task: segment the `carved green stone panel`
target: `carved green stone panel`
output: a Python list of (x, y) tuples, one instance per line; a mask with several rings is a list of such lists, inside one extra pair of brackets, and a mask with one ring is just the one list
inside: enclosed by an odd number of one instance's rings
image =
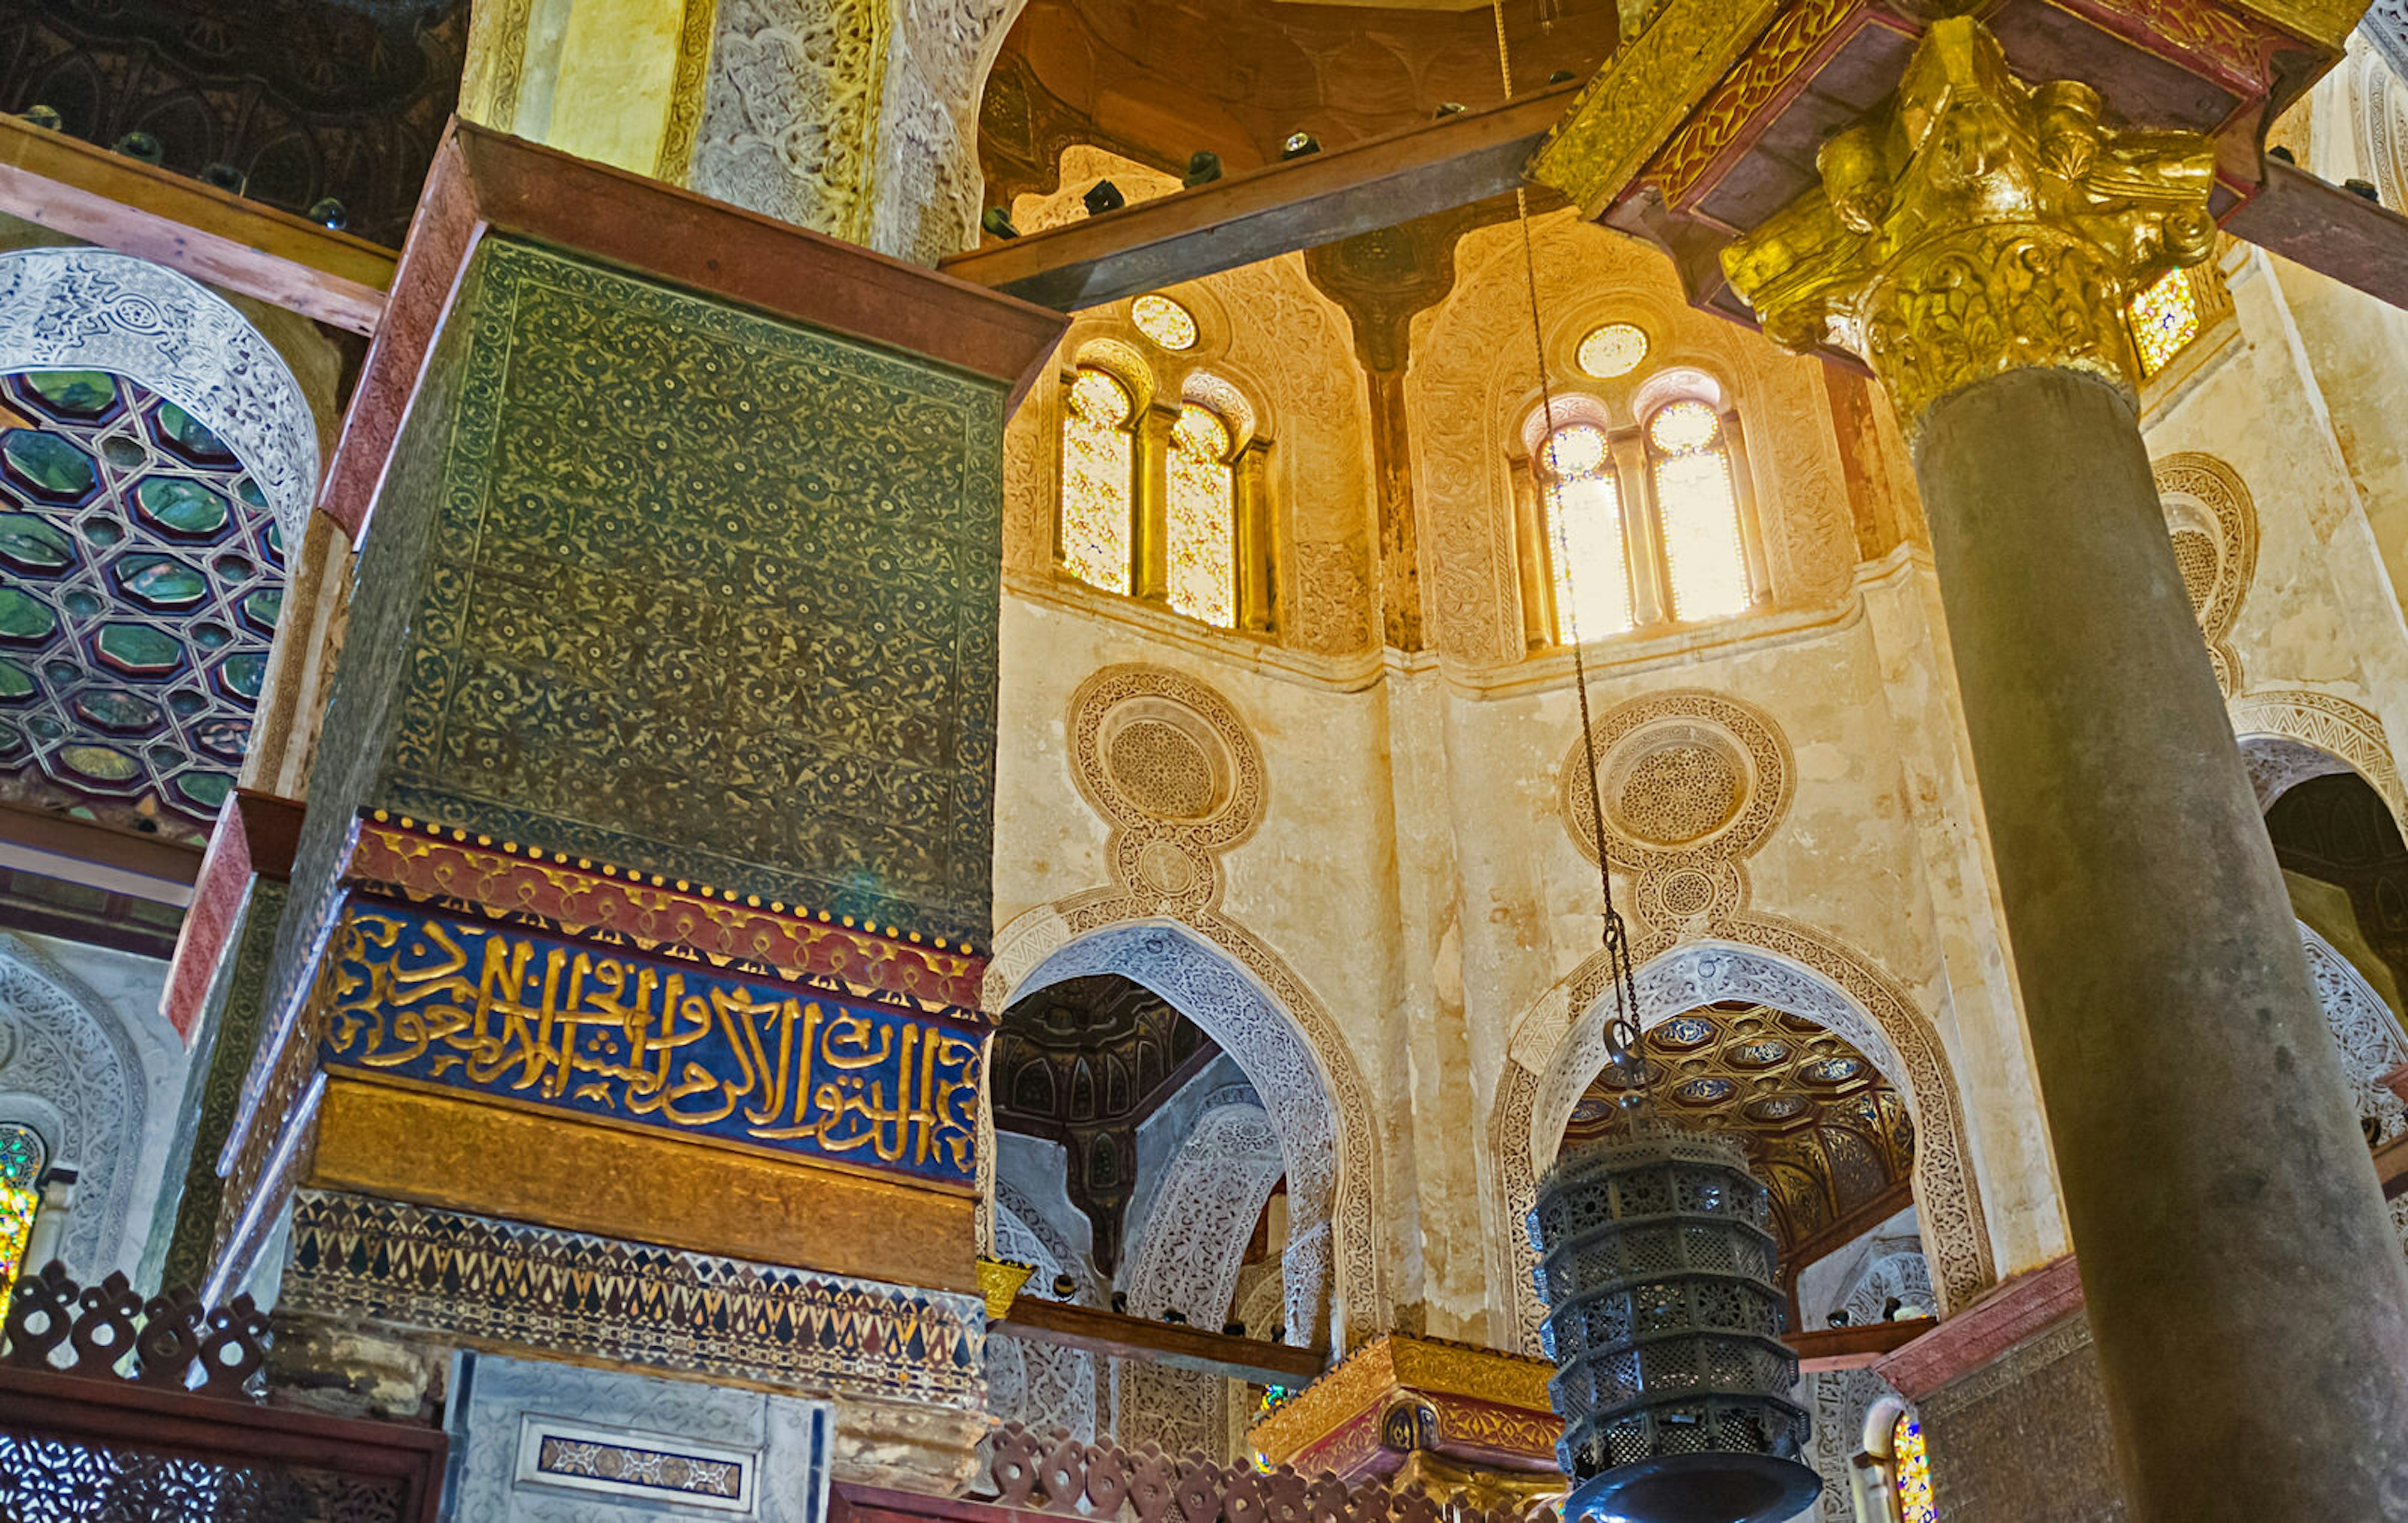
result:
[(488, 238), (475, 257), (373, 518), (326, 747), (362, 744), (382, 759), (353, 794), (357, 803), (707, 886), (982, 943), (988, 935), (1003, 394), (996, 384), (507, 239)]

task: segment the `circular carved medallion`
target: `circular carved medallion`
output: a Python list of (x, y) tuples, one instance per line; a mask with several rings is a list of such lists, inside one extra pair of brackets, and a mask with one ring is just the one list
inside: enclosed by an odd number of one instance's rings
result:
[(1702, 912), (1715, 898), (1716, 874), (1697, 869), (1712, 859), (1734, 860), (1755, 852), (1785, 811), (1791, 791), (1788, 748), (1770, 720), (1749, 705), (1715, 693), (1677, 690), (1634, 697), (1609, 711), (1598, 720), (1598, 769), (1592, 785), (1583, 743), (1575, 740), (1563, 767), (1562, 817), (1576, 846), (1594, 861), (1596, 799), (1603, 796), (1607, 853), (1624, 868), (1667, 867), (1666, 855), (1685, 859), (1692, 868), (1672, 869), (1656, 886), (1665, 909), (1681, 915)]

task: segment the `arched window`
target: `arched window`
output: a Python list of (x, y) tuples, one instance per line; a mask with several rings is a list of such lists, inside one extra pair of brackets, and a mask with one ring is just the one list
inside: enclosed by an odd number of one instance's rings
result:
[(1753, 600), (1737, 496), (1721, 418), (1708, 402), (1684, 397), (1657, 408), (1646, 429), (1656, 506), (1669, 576), (1671, 617), (1683, 621), (1727, 617), (1744, 611)]
[(1554, 610), (1554, 638), (1559, 644), (1619, 632), (1632, 627), (1632, 605), (1619, 496), (1606, 431), (1586, 422), (1557, 426), (1541, 453)]
[(1064, 376), (1057, 562), (1065, 574), (1096, 589), (1136, 599), (1219, 628), (1268, 634), (1272, 628), (1271, 538), (1265, 486), (1268, 448), (1252, 402), (1238, 386), (1206, 369), (1168, 366), (1160, 356), (1196, 348), (1202, 342), (1193, 313), (1167, 298), (1150, 295), (1133, 306), (1131, 325), (1148, 346), (1100, 338), (1083, 347), (1077, 366)]
[(2161, 372), (2202, 329), (2202, 314), (2192, 272), (2179, 267), (2169, 272), (2131, 297), (2127, 311), (2145, 378)]
[(1911, 1412), (1899, 1412), (1892, 1430), (1892, 1461), (1900, 1523), (1937, 1523), (1928, 1457), (1918, 1418)]
[(1133, 422), (1135, 400), (1127, 387), (1108, 370), (1083, 366), (1073, 374), (1064, 407), (1060, 560), (1068, 573), (1101, 590), (1126, 596), (1132, 586)]
[(39, 1200), (40, 1184), (47, 1159), (47, 1148), (37, 1132), (20, 1123), (0, 1123), (0, 1303), (4, 1305), (16, 1279), (25, 1267), (23, 1261)]
[[(1594, 395), (1555, 395), (1551, 414), (1526, 422), (1522, 438), (1533, 453), (1527, 481), (1536, 489), (1523, 499), (1525, 633), (1532, 647), (1608, 637), (1628, 631), (1728, 618), (1750, 610), (1763, 594), (1748, 523), (1747, 482), (1733, 414), (1721, 407), (1719, 386), (1698, 371), (1659, 371), (1633, 387), (1626, 425), (1612, 422), (1616, 409)], [(1613, 323), (1592, 331), (1578, 349), (1583, 373), (1609, 381), (1628, 373), (1646, 353), (1646, 338), (1632, 324)], [(1533, 436), (1549, 423), (1555, 425), (1542, 443)]]
[(1172, 610), (1227, 629), (1237, 624), (1235, 473), (1231, 462), (1233, 440), (1230, 426), (1213, 409), (1193, 401), (1182, 404), (1173, 427), (1168, 471), (1168, 600)]

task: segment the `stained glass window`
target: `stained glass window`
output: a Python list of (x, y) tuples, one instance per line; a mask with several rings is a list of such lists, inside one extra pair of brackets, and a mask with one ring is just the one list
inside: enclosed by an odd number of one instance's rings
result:
[(1620, 323), (1602, 325), (1586, 335), (1578, 347), (1576, 357), (1579, 367), (1594, 378), (1610, 381), (1628, 374), (1642, 362), (1650, 346), (1646, 334), (1633, 323)]
[(1227, 425), (1211, 409), (1194, 402), (1183, 405), (1173, 427), (1168, 468), (1168, 600), (1173, 610), (1224, 628), (1236, 624), (1236, 578), (1234, 475), (1229, 460), (1233, 441)]
[(1144, 337), (1166, 350), (1184, 351), (1193, 347), (1198, 339), (1198, 330), (1191, 313), (1175, 300), (1157, 295), (1146, 295), (1136, 297), (1131, 306), (1131, 322)]
[(1543, 448), (1541, 464), (1550, 562), (1555, 596), (1555, 637), (1559, 642), (1591, 639), (1630, 628), (1632, 606), (1621, 519), (1621, 507), (1605, 432), (1585, 423), (1557, 428)]
[(46, 1147), (37, 1133), (19, 1123), (0, 1123), (0, 1304), (5, 1304), (15, 1280), (24, 1268), (23, 1260), (39, 1199), (39, 1184), (46, 1161)]
[(1648, 425), (1655, 489), (1670, 583), (1671, 612), (1675, 619), (1689, 621), (1727, 616), (1742, 611), (1753, 602), (1735, 488), (1720, 418), (1712, 405), (1697, 400), (1680, 400), (1657, 409)]
[(1125, 595), (1131, 590), (1132, 395), (1115, 377), (1097, 367), (1081, 367), (1068, 391), (1063, 426), (1060, 548), (1062, 565), (1072, 576), (1104, 591)]
[(1901, 1523), (1937, 1523), (1928, 1457), (1918, 1419), (1912, 1414), (1901, 1413), (1893, 1429), (1893, 1456)]
[(284, 595), (286, 552), (265, 496), (225, 443), (178, 405), (119, 375), (78, 370), (22, 372), (0, 378), (0, 781), (87, 817), (199, 844), (228, 796), (246, 754)]
[(2153, 376), (2163, 369), (2200, 333), (2202, 319), (2192, 277), (2186, 269), (2172, 269), (2133, 297), (2128, 308), (2130, 324), (2139, 351), (2144, 376)]

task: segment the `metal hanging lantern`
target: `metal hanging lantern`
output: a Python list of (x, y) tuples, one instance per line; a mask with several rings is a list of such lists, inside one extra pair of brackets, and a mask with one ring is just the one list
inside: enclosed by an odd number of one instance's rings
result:
[(1776, 1257), (1767, 1189), (1748, 1172), (1739, 1142), (1635, 1115), (1628, 1133), (1567, 1153), (1541, 1182), (1528, 1223), (1541, 1294), (1551, 1309), (1541, 1330), (1545, 1349), (1560, 1369), (1550, 1384), (1551, 1400), (1565, 1425), (1557, 1454), (1571, 1485), (1564, 1523), (1776, 1523), (1812, 1503), (1820, 1477), (1797, 1458), (1809, 1437), (1809, 1415), (1786, 1399), (1799, 1375), (1797, 1355), (1781, 1342), (1785, 1301), (1773, 1283)]

